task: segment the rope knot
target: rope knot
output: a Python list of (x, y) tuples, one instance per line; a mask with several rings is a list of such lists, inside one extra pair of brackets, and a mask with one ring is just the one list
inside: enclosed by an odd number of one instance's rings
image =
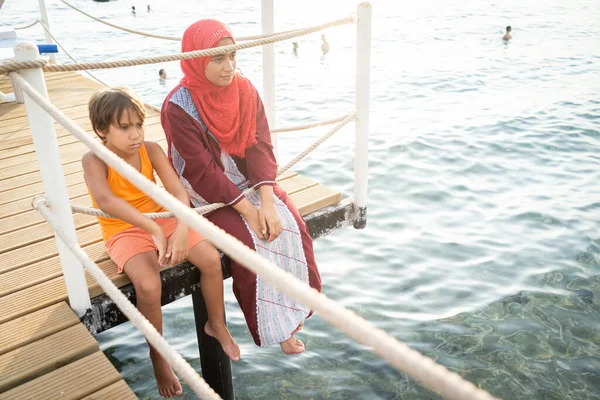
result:
[(42, 68), (48, 65), (48, 61), (44, 59), (37, 59), (39, 60), (23, 61), (6, 61), (0, 65), (0, 74), (7, 74), (11, 72), (17, 72), (24, 69)]

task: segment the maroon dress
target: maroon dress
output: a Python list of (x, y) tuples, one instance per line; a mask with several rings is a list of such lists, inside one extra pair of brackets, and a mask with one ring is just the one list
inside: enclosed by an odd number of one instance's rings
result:
[[(199, 207), (213, 203), (224, 203), (228, 205), (206, 216), (210, 221), (283, 269), (307, 283), (314, 289), (321, 290), (321, 279), (315, 262), (312, 241), (305, 223), (285, 191), (275, 182), (277, 166), (270, 138), (270, 131), (261, 100), (257, 98), (256, 133), (257, 143), (246, 150), (244, 159), (223, 152), (216, 138), (211, 134), (202, 120), (188, 90), (180, 85), (168, 95), (162, 107), (161, 120), (168, 143), (168, 156), (188, 193), (193, 207)], [(300, 322), (310, 315), (309, 309), (282, 293), (235, 261), (231, 259), (231, 272), (233, 280), (233, 291), (243, 312), (249, 329), (256, 344), (260, 346), (267, 346), (279, 343), (289, 338)], [(244, 195), (243, 191), (248, 188), (257, 189), (264, 185), (273, 185), (276, 207), (282, 226), (282, 232), (279, 238), (270, 243), (257, 237), (240, 214), (232, 207), (245, 197), (256, 207), (260, 207), (260, 196), (257, 191), (250, 195)]]

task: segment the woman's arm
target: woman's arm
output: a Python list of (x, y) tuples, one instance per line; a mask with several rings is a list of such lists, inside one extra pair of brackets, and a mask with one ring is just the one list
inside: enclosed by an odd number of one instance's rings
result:
[(263, 104), (257, 93), (256, 139), (257, 143), (246, 150), (246, 165), (248, 178), (252, 187), (257, 189), (264, 185), (273, 186), (276, 180), (277, 166), (277, 162), (273, 151), (273, 147), (271, 141), (271, 135)]

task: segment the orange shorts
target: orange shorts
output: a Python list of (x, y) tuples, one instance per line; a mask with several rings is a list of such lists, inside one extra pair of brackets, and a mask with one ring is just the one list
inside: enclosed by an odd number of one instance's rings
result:
[[(157, 251), (157, 248), (152, 238), (151, 234), (137, 227), (132, 227), (116, 234), (109, 239), (105, 244), (108, 254), (118, 267), (118, 272), (122, 273), (125, 265), (128, 260), (137, 255), (149, 251)], [(176, 218), (165, 218), (155, 220), (168, 238), (173, 234), (177, 226), (177, 222)], [(190, 249), (200, 242), (206, 239), (198, 233), (190, 228), (188, 234), (188, 249)]]

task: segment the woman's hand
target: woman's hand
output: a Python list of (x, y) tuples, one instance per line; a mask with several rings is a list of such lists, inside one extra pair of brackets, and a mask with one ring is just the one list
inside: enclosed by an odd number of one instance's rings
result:
[(281, 233), (282, 228), (278, 214), (275, 206), (273, 202), (263, 202), (259, 211), (259, 216), (261, 228), (261, 231), (269, 243), (278, 238)]
[(264, 235), (262, 232), (261, 222), (259, 212), (257, 209), (252, 206), (251, 210), (246, 211), (243, 215), (244, 218), (250, 227), (256, 234), (260, 239), (266, 240), (268, 236)]
[(171, 236), (168, 241), (167, 246), (165, 257), (170, 265), (174, 266), (184, 261), (187, 257), (189, 252), (188, 243), (188, 227), (184, 224), (178, 223), (177, 228)]

